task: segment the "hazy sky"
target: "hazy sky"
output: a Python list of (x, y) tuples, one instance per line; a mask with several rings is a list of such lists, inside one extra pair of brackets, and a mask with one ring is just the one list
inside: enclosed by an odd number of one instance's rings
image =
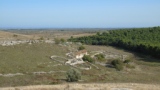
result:
[(104, 28), (125, 27), (143, 27), (156, 26), (160, 26), (160, 0), (0, 0), (0, 28)]

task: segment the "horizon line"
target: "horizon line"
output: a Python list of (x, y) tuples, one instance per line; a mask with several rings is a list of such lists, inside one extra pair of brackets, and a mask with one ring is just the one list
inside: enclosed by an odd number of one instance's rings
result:
[(9, 27), (0, 28), (0, 29), (9, 30), (15, 30), (13, 29), (20, 30), (27, 30), (25, 29), (29, 30), (36, 29), (36, 30), (41, 29), (118, 29), (122, 28), (120, 29), (124, 28), (122, 29), (127, 28), (145, 28), (156, 27), (160, 27), (160, 26), (145, 26), (143, 27), (58, 27), (52, 28), (46, 27), (42, 28), (44, 27), (40, 28), (39, 27), (33, 28), (7, 28)]

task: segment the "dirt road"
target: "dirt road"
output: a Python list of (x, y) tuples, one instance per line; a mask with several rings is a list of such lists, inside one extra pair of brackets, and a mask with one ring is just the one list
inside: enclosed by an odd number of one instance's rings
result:
[(158, 84), (145, 84), (129, 83), (102, 83), (100, 84), (96, 83), (84, 84), (76, 83), (72, 83), (70, 84), (66, 84), (50, 85), (44, 85), (30, 86), (14, 87), (12, 87), (0, 88), (0, 90), (160, 90), (160, 85)]

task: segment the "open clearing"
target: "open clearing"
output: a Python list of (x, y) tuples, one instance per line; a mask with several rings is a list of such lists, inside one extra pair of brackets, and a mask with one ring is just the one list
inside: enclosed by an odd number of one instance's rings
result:
[[(20, 88), (26, 88), (26, 90), (36, 90), (34, 89), (40, 90), (38, 89), (45, 90), (62, 90), (59, 88), (63, 88), (66, 90), (67, 86), (69, 86), (70, 90), (75, 90), (77, 84), (78, 86), (79, 84), (79, 90), (89, 90), (85, 88), (90, 86), (91, 90), (94, 88), (94, 90), (107, 90), (105, 89), (114, 90), (120, 90), (115, 88), (130, 88), (134, 90), (141, 90), (145, 89), (154, 90), (158, 90), (160, 83), (160, 77), (159, 79), (160, 73), (160, 63), (158, 62), (154, 59), (147, 56), (140, 55), (120, 49), (108, 46), (98, 46), (84, 45), (89, 54), (94, 54), (98, 52), (105, 52), (105, 54), (109, 56), (106, 57), (113, 57), (117, 56), (126, 55), (132, 60), (135, 67), (134, 69), (130, 69), (124, 68), (124, 70), (120, 71), (118, 71), (114, 68), (103, 66), (107, 62), (111, 60), (109, 58), (99, 63), (95, 63), (91, 65), (87, 63), (86, 64), (91, 66), (91, 70), (83, 70), (76, 68), (77, 69), (81, 72), (82, 76), (82, 77), (78, 84), (66, 83), (66, 71), (74, 67), (60, 63), (50, 58), (50, 57), (54, 55), (57, 56), (67, 58), (66, 53), (69, 53), (71, 50), (75, 52), (80, 45), (77, 43), (69, 44), (69, 45), (65, 43), (63, 44), (58, 44), (41, 42), (39, 43), (28, 44), (26, 43), (17, 45), (9, 46), (0, 46), (0, 87), (14, 87), (9, 90), (17, 90)], [(65, 60), (63, 59), (57, 58), (61, 63)], [(16, 86), (29, 86), (27, 87), (15, 87)], [(41, 86), (31, 86), (29, 85), (43, 85)], [(63, 33), (62, 36), (60, 34), (59, 38), (63, 38)], [(66, 37), (70, 37), (71, 35), (70, 34)], [(59, 85), (52, 85), (54, 84), (61, 84)], [(45, 36), (47, 34), (44, 34), (44, 38)], [(49, 85), (50, 86), (45, 86), (45, 85)], [(128, 90), (126, 89), (121, 89), (124, 90)], [(13, 35), (12, 33), (11, 36)], [(81, 84), (84, 83), (86, 84)], [(90, 83), (92, 84), (87, 84)]]

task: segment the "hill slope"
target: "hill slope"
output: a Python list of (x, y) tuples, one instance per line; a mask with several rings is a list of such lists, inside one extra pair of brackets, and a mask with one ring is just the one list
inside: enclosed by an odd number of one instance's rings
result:
[(81, 42), (86, 44), (99, 45), (109, 45), (123, 48), (128, 50), (137, 52), (142, 53), (148, 55), (150, 55), (157, 58), (160, 58), (160, 27), (155, 27), (151, 28), (146, 28), (130, 29), (116, 30), (112, 30), (107, 32), (99, 33), (98, 31), (97, 35), (90, 36), (86, 37), (74, 38), (68, 39), (71, 41), (77, 42)]
[(29, 39), (33, 39), (35, 37), (31, 35), (26, 35), (14, 33), (4, 31), (0, 31), (0, 40), (20, 40)]

